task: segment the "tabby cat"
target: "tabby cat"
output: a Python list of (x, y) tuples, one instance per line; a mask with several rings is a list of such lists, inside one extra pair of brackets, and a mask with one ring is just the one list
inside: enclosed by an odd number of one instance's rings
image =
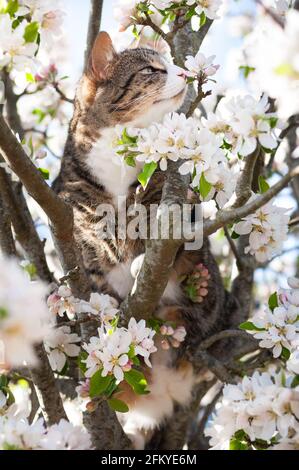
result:
[[(94, 291), (109, 293), (120, 301), (130, 292), (134, 283), (132, 264), (135, 259), (144, 253), (144, 240), (138, 240), (99, 239), (98, 230), (101, 219), (96, 208), (101, 204), (111, 204), (117, 207), (118, 196), (126, 196), (128, 206), (137, 200), (147, 206), (160, 201), (165, 174), (157, 171), (145, 192), (139, 188), (137, 178), (140, 167), (133, 168), (128, 166), (124, 169), (116, 163), (111, 144), (115, 126), (120, 124), (132, 127), (146, 127), (154, 121), (160, 121), (166, 113), (177, 111), (184, 101), (187, 87), (183, 70), (166, 62), (156, 51), (145, 48), (135, 48), (116, 53), (108, 34), (103, 32), (98, 35), (93, 48), (88, 66), (79, 84), (76, 96), (74, 116), (71, 122), (60, 174), (54, 185), (56, 191), (73, 207), (75, 220), (75, 237)], [(216, 263), (209, 250), (208, 241), (205, 241), (202, 249), (195, 252), (180, 250), (157, 314), (187, 328), (187, 338), (184, 347), (191, 351), (201, 339), (213, 331), (222, 327), (225, 321), (223, 310), (225, 295)], [(191, 392), (196, 380), (193, 368), (184, 355), (184, 348), (178, 354), (171, 351), (159, 351), (153, 355), (153, 367), (148, 376), (150, 395), (137, 397), (124, 387), (122, 399), (129, 404), (130, 412), (126, 415), (125, 430), (132, 439), (136, 448), (142, 448), (153, 430), (172, 414), (175, 404), (187, 405), (191, 398)], [(189, 275), (200, 262), (207, 267), (210, 274), (209, 293), (202, 303), (193, 303), (185, 294), (180, 283), (181, 275)]]

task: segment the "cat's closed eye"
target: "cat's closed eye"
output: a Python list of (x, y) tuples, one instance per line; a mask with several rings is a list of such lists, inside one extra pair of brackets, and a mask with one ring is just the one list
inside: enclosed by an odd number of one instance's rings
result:
[(167, 70), (163, 69), (159, 69), (151, 66), (149, 66), (140, 70), (139, 73), (146, 75), (152, 74), (155, 73), (167, 73)]

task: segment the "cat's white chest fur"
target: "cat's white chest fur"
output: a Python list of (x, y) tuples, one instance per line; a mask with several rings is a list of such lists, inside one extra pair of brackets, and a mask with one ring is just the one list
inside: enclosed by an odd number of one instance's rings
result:
[(137, 180), (137, 176), (140, 172), (140, 165), (138, 165), (134, 168), (127, 165), (122, 160), (120, 156), (118, 156), (112, 146), (112, 143), (116, 136), (116, 134), (113, 128), (107, 128), (102, 130), (101, 131), (101, 136), (94, 145), (87, 157), (86, 163), (91, 173), (105, 188), (113, 197), (115, 203), (117, 204), (117, 198), (120, 196), (126, 196), (128, 192), (129, 187)]

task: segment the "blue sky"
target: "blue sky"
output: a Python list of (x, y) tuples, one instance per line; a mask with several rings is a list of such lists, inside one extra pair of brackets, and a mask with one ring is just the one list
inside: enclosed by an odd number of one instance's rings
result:
[[(66, 22), (66, 27), (69, 44), (69, 49), (71, 68), (71, 72), (78, 76), (80, 75), (84, 53), (89, 13), (90, 5), (89, 0), (64, 0), (64, 9), (67, 13)], [(223, 21), (216, 21), (213, 26), (208, 38), (204, 43), (202, 49), (204, 53), (217, 55), (217, 63), (224, 64), (230, 49), (238, 46), (238, 39), (232, 38), (229, 32), (228, 21)], [(117, 30), (118, 26), (113, 16), (113, 5), (116, 0), (104, 0), (104, 6), (101, 29), (111, 33)], [(234, 15), (254, 10), (254, 0), (229, 0), (229, 15)]]

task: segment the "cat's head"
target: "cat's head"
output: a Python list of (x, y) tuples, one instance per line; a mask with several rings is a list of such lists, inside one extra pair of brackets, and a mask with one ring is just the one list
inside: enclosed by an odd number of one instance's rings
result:
[(120, 53), (115, 52), (110, 36), (102, 31), (97, 37), (90, 57), (88, 66), (81, 82), (78, 94), (78, 99), (85, 116), (86, 122), (93, 123), (97, 122), (100, 127), (109, 127), (118, 124), (127, 124), (137, 127), (147, 127), (151, 122), (161, 120), (166, 113), (177, 111), (184, 101), (187, 88), (185, 75), (183, 70), (166, 62), (164, 58), (154, 50), (143, 48), (128, 49)]

